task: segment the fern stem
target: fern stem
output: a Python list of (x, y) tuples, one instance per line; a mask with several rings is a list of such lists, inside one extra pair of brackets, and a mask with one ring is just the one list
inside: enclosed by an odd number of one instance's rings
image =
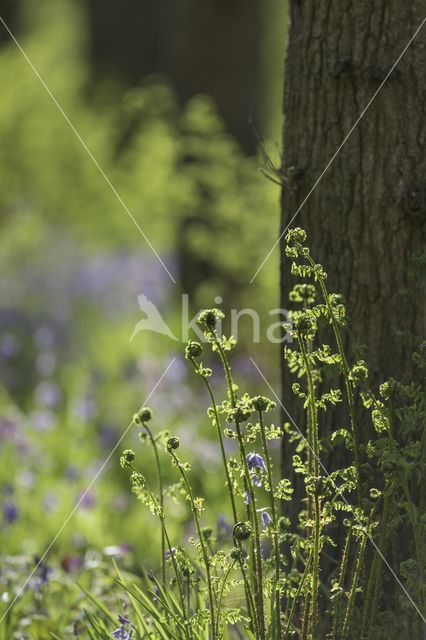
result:
[[(308, 384), (309, 396), (309, 430), (311, 435), (313, 460), (313, 469), (316, 480), (319, 475), (319, 451), (318, 428), (317, 410), (315, 392), (310, 359), (305, 348), (303, 336), (298, 335), (298, 341), (304, 363)], [(311, 602), (310, 638), (315, 639), (316, 633), (318, 610), (319, 572), (320, 546), (320, 504), (318, 495), (316, 493), (314, 503), (314, 514), (313, 549), (313, 577)]]
[[(374, 555), (365, 601), (366, 608), (365, 608), (362, 622), (361, 639), (365, 633), (367, 640), (370, 638), (373, 631), (375, 614), (377, 610), (380, 592), (380, 582), (382, 570), (382, 559), (377, 552)], [(388, 526), (391, 510), (391, 500), (392, 494), (389, 490), (384, 497), (382, 519), (380, 529), (380, 538), (377, 546), (381, 550), (382, 554), (386, 553), (386, 543), (388, 535)], [(367, 615), (369, 611), (369, 620), (367, 625)]]
[(344, 590), (346, 570), (348, 564), (351, 536), (351, 531), (349, 530), (346, 537), (344, 549), (340, 569), (338, 583), (339, 590), (336, 596), (335, 604), (333, 608), (332, 636), (332, 640), (338, 640), (337, 635), (339, 627), (342, 596), (342, 591)]
[(217, 640), (215, 620), (214, 599), (210, 569), (210, 562), (200, 524), (198, 510), (195, 504), (192, 489), (189, 483), (181, 462), (179, 460), (172, 449), (168, 449), (181, 475), (185, 485), (189, 499), (199, 539), (206, 572), (206, 579), (208, 591), (211, 623), (212, 639)]
[(344, 619), (341, 640), (345, 640), (348, 637), (349, 629), (353, 611), (357, 589), (362, 568), (366, 545), (367, 535), (363, 533), (358, 554), (356, 558), (353, 576), (350, 589), (349, 597)]
[[(216, 428), (220, 446), (222, 461), (226, 476), (226, 482), (231, 504), (234, 526), (238, 521), (238, 516), (236, 506), (232, 480), (229, 472), (224, 444), (221, 427), (221, 423), (212, 387), (206, 377), (202, 376), (202, 378), (208, 391), (214, 415)], [(244, 566), (244, 560), (240, 557), (239, 562), (240, 570), (243, 578), (245, 593), (247, 610), (252, 620), (255, 620), (255, 610), (252, 590)], [(197, 372), (201, 369), (198, 364), (193, 358), (189, 358)], [(243, 549), (240, 541), (237, 541), (239, 549)]]
[[(159, 518), (162, 530), (163, 531), (174, 570), (180, 598), (184, 620), (189, 618), (189, 610), (186, 614), (185, 600), (184, 593), (177, 564), (171, 543), (165, 523), (164, 511), (159, 506), (157, 501), (148, 483), (145, 481), (144, 485), (146, 488), (153, 503), (159, 510)], [(187, 638), (191, 638), (187, 629), (185, 626), (185, 634)], [(132, 465), (129, 467), (139, 474), (136, 468)]]
[(277, 638), (281, 639), (281, 601), (279, 585), (280, 577), (280, 552), (278, 530), (278, 517), (274, 493), (272, 469), (272, 464), (268, 448), (262, 413), (259, 409), (258, 413), (264, 457), (266, 464), (270, 499), (273, 530), (274, 562), (275, 570), (275, 602), (276, 624), (276, 630)]
[[(151, 430), (145, 422), (141, 422), (143, 427), (147, 433), (154, 450), (156, 465), (158, 482), (159, 492), (160, 505), (162, 513), (164, 510), (163, 480), (162, 478), (161, 465), (158, 450), (157, 444)], [(164, 587), (166, 583), (166, 570), (165, 547), (166, 546), (165, 535), (163, 528), (161, 528), (161, 552), (162, 558), (161, 562), (162, 578), (162, 583)]]
[[(237, 437), (244, 474), (244, 481), (250, 500), (247, 506), (254, 529), (254, 539), (253, 548), (255, 575), (255, 600), (258, 608), (257, 615), (257, 621), (260, 640), (265, 640), (266, 635), (265, 624), (263, 584), (263, 573), (259, 526), (256, 508), (256, 499), (250, 473), (247, 462), (247, 455), (239, 421), (235, 420)], [(231, 372), (227, 358), (222, 346), (214, 330), (210, 330), (215, 345), (220, 357), (224, 370), (230, 397), (232, 407), (236, 408), (236, 400)]]
[(320, 502), (317, 494), (315, 497), (315, 519), (314, 542), (313, 565), (312, 603), (311, 612), (311, 633), (310, 635), (312, 640), (316, 640), (318, 616), (318, 605), (319, 583), (319, 571), (320, 549)]
[(217, 603), (216, 626), (218, 637), (220, 639), (222, 634), (220, 634), (220, 614), (222, 603), (226, 583), (231, 572), (235, 565), (235, 561), (233, 561), (228, 568), (225, 574), (221, 587)]
[[(338, 348), (342, 366), (346, 394), (349, 407), (351, 428), (354, 444), (355, 465), (357, 470), (358, 479), (357, 483), (358, 499), (360, 500), (361, 496), (360, 479), (360, 447), (357, 420), (356, 417), (354, 397), (349, 377), (350, 369), (346, 357), (340, 330), (332, 308), (328, 291), (323, 278), (318, 275), (318, 281), (329, 313), (333, 331)], [(309, 254), (306, 257), (311, 267), (316, 267), (315, 262)]]
[(299, 582), (298, 588), (294, 597), (288, 618), (286, 628), (284, 634), (284, 639), (286, 639), (290, 633), (290, 629), (294, 615), (297, 602), (300, 596), (300, 594), (310, 570), (310, 566), (312, 558), (312, 551), (311, 551), (307, 561), (305, 564), (305, 568), (302, 577)]

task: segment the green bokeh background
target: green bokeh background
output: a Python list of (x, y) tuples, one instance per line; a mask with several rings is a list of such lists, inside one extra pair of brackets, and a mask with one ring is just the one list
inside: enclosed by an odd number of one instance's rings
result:
[[(210, 95), (195, 95), (181, 106), (170, 78), (150, 75), (134, 87), (125, 86), (114, 76), (94, 83), (87, 59), (87, 19), (79, 4), (70, 0), (22, 2), (18, 39), (22, 48), (178, 283), (172, 282), (32, 69), (10, 37), (0, 48), (0, 159), (1, 387), (0, 399), (1, 449), (0, 480), (3, 515), (0, 525), (2, 555), (41, 556), (126, 428), (134, 411), (142, 404), (173, 357), (177, 360), (148, 403), (155, 411), (154, 429), (167, 429), (182, 436), (182, 453), (193, 465), (192, 478), (196, 492), (207, 496), (206, 520), (214, 523), (225, 507), (223, 479), (219, 473), (219, 456), (206, 414), (208, 403), (201, 385), (182, 358), (183, 343), (145, 331), (129, 342), (135, 323), (141, 318), (136, 295), (142, 291), (155, 303), (176, 335), (181, 337), (181, 293), (188, 292), (191, 315), (221, 296), (225, 310), (253, 308), (262, 319), (260, 344), (252, 344), (250, 319), (241, 321), (238, 347), (234, 355), (234, 368), (242, 387), (264, 389), (249, 360), (251, 354), (261, 363), (274, 385), (278, 380), (278, 348), (264, 339), (270, 310), (278, 308), (278, 251), (274, 252), (252, 285), (249, 280), (277, 238), (279, 219), (279, 188), (261, 174), (261, 154), (247, 156), (221, 118)], [(134, 447), (146, 475), (154, 474), (152, 452), (137, 441), (137, 429), (131, 429), (49, 552), (50, 560), (59, 563), (116, 545), (129, 545), (138, 561), (153, 568), (159, 565), (158, 525), (131, 496), (126, 475), (118, 466), (121, 448)], [(285, 6), (277, 0), (270, 0), (262, 7), (263, 35), (259, 48), (261, 135), (274, 162), (279, 161), (285, 20)], [(190, 518), (186, 509), (169, 501), (176, 540), (190, 532)], [(189, 292), (181, 280), (182, 260), (193, 281)], [(4, 512), (12, 502), (18, 514), (10, 523)], [(219, 368), (215, 365), (214, 385), (222, 392)], [(174, 479), (174, 470), (167, 469), (168, 478)]]

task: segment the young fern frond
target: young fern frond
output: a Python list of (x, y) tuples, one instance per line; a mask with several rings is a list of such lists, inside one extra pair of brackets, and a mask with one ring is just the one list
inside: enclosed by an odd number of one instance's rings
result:
[[(425, 548), (420, 531), (419, 507), (411, 498), (414, 474), (425, 470), (419, 453), (422, 449), (416, 418), (404, 421), (414, 425), (401, 445), (395, 436), (396, 422), (406, 415), (393, 404), (396, 383), (383, 383), (378, 397), (367, 387), (368, 368), (362, 360), (350, 366), (343, 349), (342, 329), (346, 313), (335, 294), (328, 293), (325, 270), (314, 261), (305, 245), (306, 235), (300, 228), (288, 232), (286, 254), (293, 259), (292, 273), (306, 282), (296, 284), (290, 299), (303, 307), (291, 315), (295, 323), (285, 327), (295, 341), (294, 348), (284, 350), (289, 368), (299, 379), (292, 385), (296, 400), (304, 405), (307, 427), (305, 436), (295, 425), (282, 428), (267, 423), (266, 414), (275, 404), (263, 396), (241, 394), (233, 378), (228, 352), (236, 343), (219, 332), (224, 313), (217, 309), (206, 309), (197, 318), (207, 343), (222, 365), (227, 391), (226, 400), (217, 404), (210, 370), (199, 361), (205, 346), (190, 340), (184, 353), (197, 375), (202, 378), (210, 400), (208, 414), (217, 436), (231, 521), (229, 538), (218, 548), (211, 529), (201, 527), (202, 498), (195, 497), (188, 475), (189, 465), (177, 458), (178, 437), (167, 437), (166, 451), (181, 477), (180, 486), (192, 511), (197, 537), (189, 539), (196, 553), (172, 546), (165, 519), (165, 497), (174, 493), (165, 485), (156, 436), (147, 423), (149, 415), (139, 413), (134, 421), (141, 425), (154, 449), (159, 496), (154, 495), (147, 480), (134, 468), (134, 451), (123, 451), (122, 466), (132, 469), (131, 481), (137, 497), (158, 517), (161, 526), (163, 563), (160, 580), (153, 579), (154, 588), (142, 588), (119, 579), (135, 611), (133, 622), (121, 623), (127, 636), (133, 631), (156, 640), (225, 640), (230, 636), (252, 640), (316, 640), (322, 636), (337, 640), (372, 640), (377, 626), (377, 614), (382, 604), (383, 580), (382, 558), (372, 549), (367, 553), (367, 541), (373, 538), (383, 554), (387, 551), (391, 528), (407, 525), (412, 528), (416, 570), (421, 577)], [(304, 479), (306, 507), (300, 511), (298, 526), (281, 511), (283, 500), (291, 500), (293, 488), (290, 480), (275, 477), (270, 439), (284, 436), (296, 445), (292, 469)], [(339, 388), (322, 389), (329, 370), (334, 375), (339, 366), (350, 428), (337, 424), (330, 439), (321, 434), (319, 414), (340, 403), (342, 394)], [(359, 398), (370, 413), (375, 436), (361, 445), (358, 417), (355, 410)], [(344, 467), (325, 470), (320, 459), (321, 451), (342, 446), (348, 459)], [(326, 547), (335, 545), (336, 533), (343, 528), (347, 530), (335, 567), (327, 573), (330, 557)], [(90, 613), (91, 635), (102, 637), (110, 621), (101, 609), (102, 623)], [(319, 343), (318, 327), (327, 322), (337, 348)], [(426, 406), (421, 391), (400, 387), (413, 403)], [(227, 456), (224, 437), (232, 439), (238, 454)], [(323, 301), (315, 305), (316, 286), (320, 289)], [(413, 623), (414, 636), (420, 638), (417, 624)], [(421, 602), (425, 588), (417, 587)], [(410, 442), (413, 431), (420, 440)]]

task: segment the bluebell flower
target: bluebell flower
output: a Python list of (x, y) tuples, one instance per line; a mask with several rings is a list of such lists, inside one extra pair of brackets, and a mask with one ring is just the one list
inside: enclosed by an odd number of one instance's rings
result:
[(268, 512), (268, 511), (265, 510), (261, 512), (261, 518), (263, 523), (265, 527), (269, 527), (272, 523), (273, 521), (271, 516)]
[(232, 527), (229, 523), (225, 515), (219, 514), (217, 518), (217, 536), (218, 540), (222, 540), (231, 539), (232, 531)]
[(264, 471), (266, 471), (266, 466), (263, 457), (259, 454), (254, 452), (250, 452), (252, 453), (247, 454), (246, 458), (248, 467), (251, 470), (258, 468)]
[(18, 344), (16, 339), (14, 335), (10, 334), (6, 334), (0, 343), (0, 354), (7, 358), (11, 358), (17, 353), (18, 349)]
[(99, 431), (99, 438), (101, 445), (104, 449), (109, 451), (115, 444), (119, 436), (119, 432), (115, 425), (109, 424), (103, 424)]
[(120, 625), (113, 633), (112, 631), (112, 637), (116, 640), (131, 640), (133, 636), (133, 628), (127, 631), (126, 626), (130, 624), (130, 620), (123, 616), (119, 614), (118, 617), (118, 621)]
[(45, 380), (39, 384), (35, 392), (35, 397), (39, 404), (46, 407), (50, 409), (54, 409), (59, 406), (62, 400), (62, 393), (58, 385), (50, 381)]
[(175, 555), (176, 549), (175, 547), (171, 547), (171, 549), (166, 550), (164, 555), (166, 560), (170, 559), (171, 557)]
[(67, 480), (72, 481), (77, 480), (80, 476), (80, 471), (77, 467), (73, 465), (70, 465), (65, 468), (64, 472), (64, 476)]
[(83, 396), (74, 401), (72, 408), (74, 415), (81, 420), (86, 422), (95, 417), (97, 411), (97, 407), (94, 399), (88, 395)]
[[(266, 472), (266, 466), (263, 457), (259, 454), (254, 452), (250, 452), (246, 457), (248, 467), (250, 471), (260, 469)], [(252, 476), (252, 481), (253, 485), (257, 487), (261, 487), (262, 483), (259, 477), (254, 473)], [(250, 501), (246, 499), (247, 505)]]
[(36, 568), (32, 578), (28, 584), (28, 588), (33, 590), (36, 593), (40, 593), (45, 585), (48, 585), (50, 577), (53, 571), (53, 569), (46, 564), (40, 557), (36, 556), (34, 558), (34, 563)]
[(95, 495), (93, 491), (86, 490), (81, 492), (78, 496), (76, 505), (78, 509), (85, 510), (89, 510), (95, 507), (96, 503), (96, 499)]
[(121, 626), (112, 633), (112, 637), (116, 640), (129, 640), (131, 639), (133, 634), (133, 630), (127, 631), (124, 625), (119, 625)]
[(43, 501), (43, 507), (46, 512), (51, 512), (55, 510), (58, 504), (59, 500), (57, 494), (52, 491), (50, 491), (44, 496)]
[(34, 561), (37, 567), (38, 565), (37, 573), (40, 583), (40, 584), (44, 585), (48, 583), (50, 574), (52, 573), (52, 569), (44, 562), (37, 556), (35, 556)]
[(3, 515), (6, 522), (10, 524), (14, 523), (19, 517), (19, 512), (18, 508), (14, 502), (8, 500), (4, 503), (3, 508)]

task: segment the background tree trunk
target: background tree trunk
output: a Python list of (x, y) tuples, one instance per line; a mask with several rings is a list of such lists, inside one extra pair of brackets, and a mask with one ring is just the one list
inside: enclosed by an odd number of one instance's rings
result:
[(152, 73), (162, 73), (171, 79), (180, 100), (184, 103), (193, 95), (204, 93), (212, 96), (231, 133), (235, 135), (246, 151), (251, 153), (255, 150), (256, 141), (249, 123), (250, 116), (257, 122), (259, 107), (259, 49), (262, 33), (262, 3), (257, 0), (154, 0), (85, 0), (88, 12), (90, 28), (90, 55), (96, 71), (110, 76), (113, 71), (123, 80), (135, 85), (145, 76)]
[[(406, 381), (416, 375), (411, 353), (425, 333), (425, 256), (420, 257), (425, 245), (426, 199), (426, 73), (426, 24), (416, 38), (306, 203), (292, 226), (302, 226), (306, 231), (314, 259), (325, 266), (330, 290), (343, 294), (351, 321), (346, 342), (368, 345), (364, 356), (370, 366), (371, 381), (374, 386), (390, 376)], [(292, 175), (292, 184), (282, 190), (282, 231), (292, 217), (411, 37), (426, 15), (426, 0), (379, 0), (334, 2), (330, 0), (290, 0), (290, 24), (285, 77), (283, 170)], [(291, 392), (292, 377), (283, 362), (283, 402), (301, 427), (304, 419), (301, 408)], [(295, 282), (289, 273), (290, 261), (283, 257), (281, 275), (282, 307), (289, 308), (288, 294)], [(291, 474), (291, 451), (283, 447), (283, 471), (288, 478)], [(342, 427), (335, 414), (333, 420), (327, 415), (327, 428)], [(336, 461), (323, 461), (335, 469)]]

